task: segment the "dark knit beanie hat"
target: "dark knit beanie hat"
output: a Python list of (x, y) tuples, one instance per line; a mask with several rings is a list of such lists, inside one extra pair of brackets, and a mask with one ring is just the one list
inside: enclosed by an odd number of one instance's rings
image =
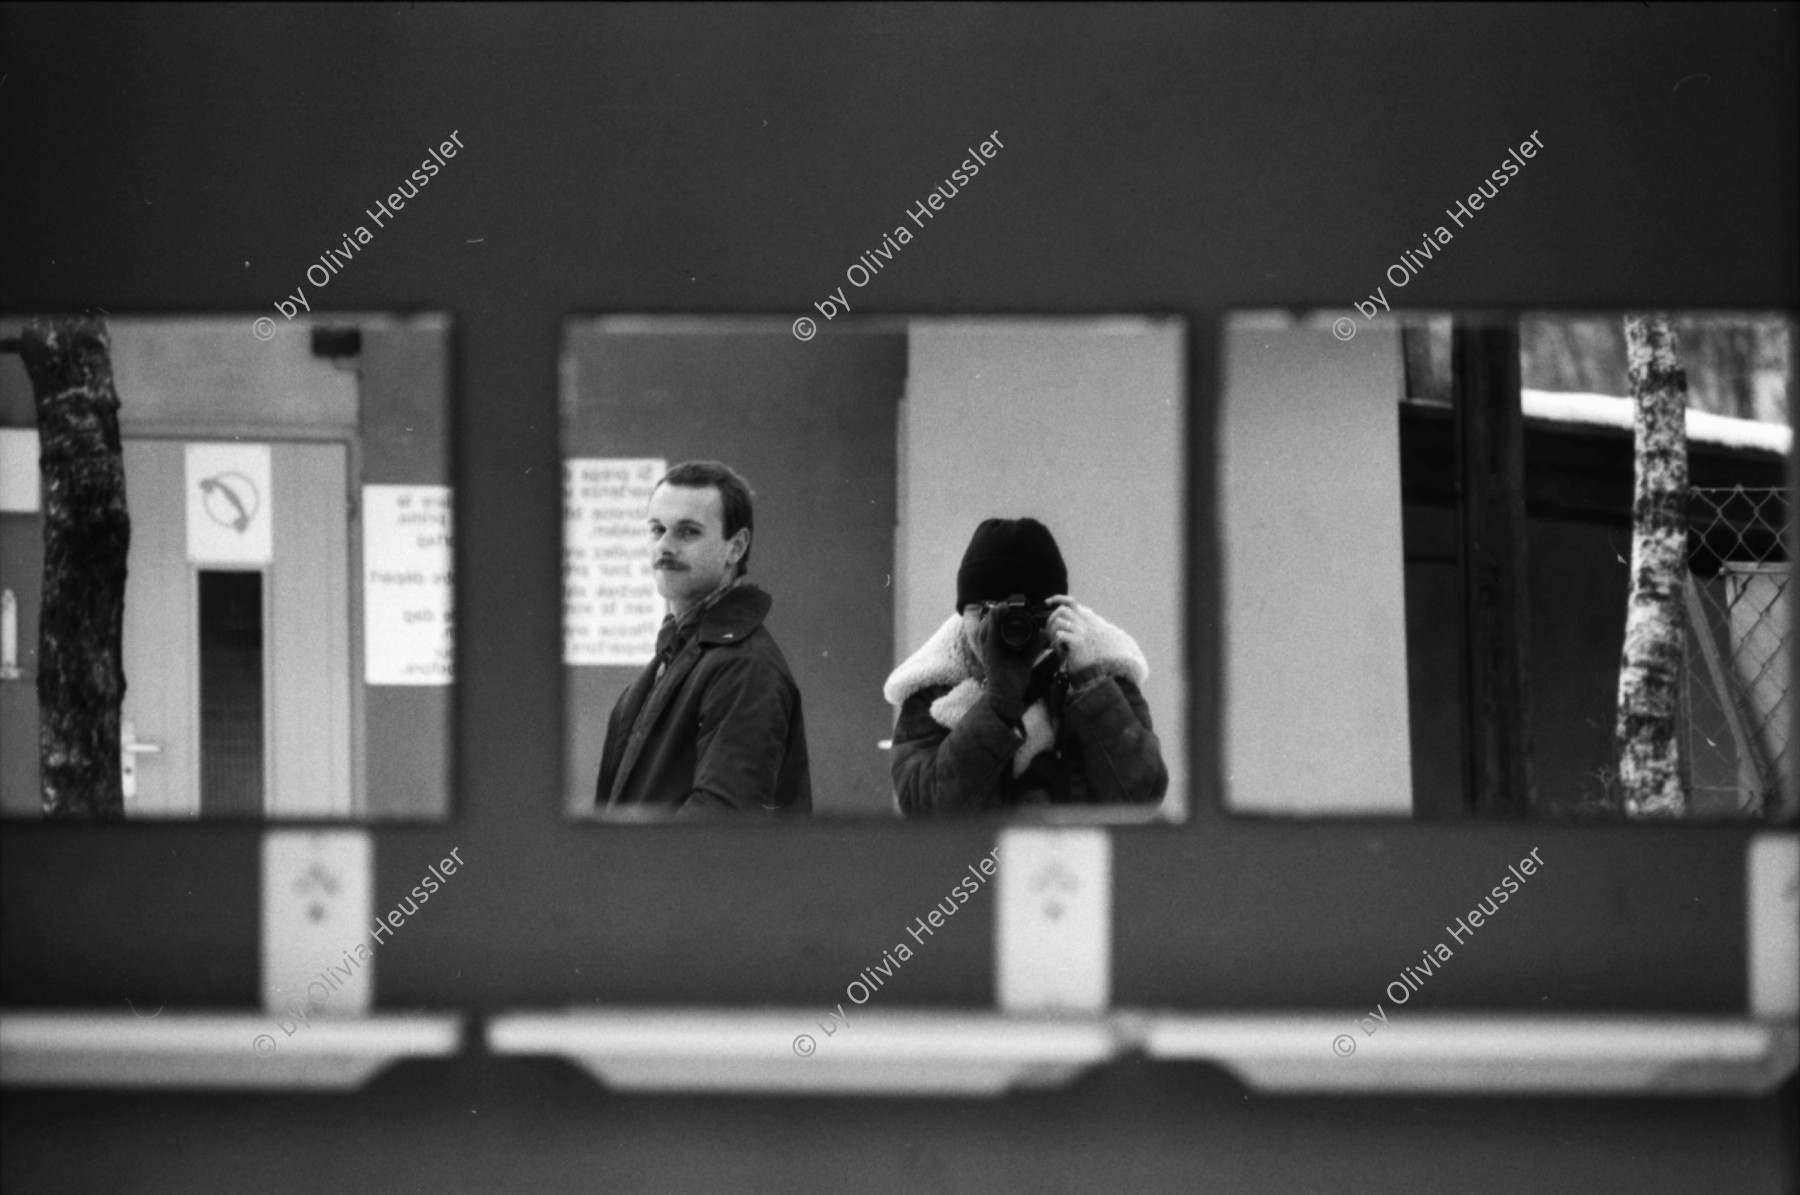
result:
[(1024, 595), (1029, 602), (1040, 605), (1051, 596), (1067, 592), (1067, 571), (1056, 542), (1048, 528), (1033, 518), (1012, 519), (989, 518), (978, 526), (966, 551), (957, 578), (957, 608), (959, 612), (972, 603), (1003, 600), (1015, 593)]

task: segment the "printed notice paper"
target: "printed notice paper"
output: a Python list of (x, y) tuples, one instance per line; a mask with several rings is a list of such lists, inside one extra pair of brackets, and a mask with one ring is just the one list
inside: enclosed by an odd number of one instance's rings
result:
[(434, 485), (364, 485), (362, 494), (366, 683), (373, 685), (449, 685), (452, 681), (452, 564), (451, 487)]
[(569, 665), (643, 665), (654, 656), (657, 633), (663, 616), (663, 604), (655, 586), (648, 545), (646, 517), (651, 490), (667, 469), (664, 459), (589, 459), (565, 460), (564, 605), (564, 664)]

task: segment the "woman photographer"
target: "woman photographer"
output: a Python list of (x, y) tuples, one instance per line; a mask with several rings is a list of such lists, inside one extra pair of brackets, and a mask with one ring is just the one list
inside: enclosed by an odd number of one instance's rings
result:
[(897, 803), (904, 816), (916, 817), (1051, 805), (1153, 803), (1162, 799), (1168, 779), (1140, 686), (1149, 672), (1146, 660), (1132, 637), (1068, 595), (1067, 572), (1055, 539), (1042, 523), (1028, 519), (985, 519), (975, 531), (957, 576), (956, 614), (887, 679), (883, 695), (899, 712), (893, 740), (892, 774)]

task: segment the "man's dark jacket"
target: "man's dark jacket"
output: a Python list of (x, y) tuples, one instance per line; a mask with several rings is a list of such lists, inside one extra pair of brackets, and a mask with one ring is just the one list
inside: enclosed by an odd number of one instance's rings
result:
[(886, 682), (885, 695), (899, 710), (893, 739), (892, 777), (899, 810), (908, 817), (974, 813), (1039, 805), (1155, 803), (1166, 793), (1168, 777), (1140, 686), (1149, 671), (1141, 651), (1126, 632), (1097, 618), (1096, 664), (1071, 688), (1067, 677), (1055, 678), (1043, 700), (1029, 704), (1021, 726), (1008, 725), (989, 704), (962, 639), (962, 618), (954, 616)]
[(657, 680), (658, 661), (652, 661), (620, 698), (610, 718), (595, 797), (600, 807), (658, 806), (684, 818), (734, 812), (810, 814), (813, 804), (800, 694), (781, 651), (762, 623), (773, 603), (769, 594), (742, 582), (701, 614), (699, 624)]

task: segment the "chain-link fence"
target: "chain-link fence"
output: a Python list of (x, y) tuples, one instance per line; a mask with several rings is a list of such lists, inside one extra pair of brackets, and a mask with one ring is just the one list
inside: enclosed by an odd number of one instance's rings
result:
[(1687, 644), (1683, 690), (1684, 760), (1692, 817), (1759, 817), (1777, 814), (1791, 785), (1796, 753), (1790, 743), (1789, 559), (1786, 544), (1790, 500), (1785, 489), (1736, 487), (1728, 489), (1690, 489), (1689, 575), (1686, 588)]

